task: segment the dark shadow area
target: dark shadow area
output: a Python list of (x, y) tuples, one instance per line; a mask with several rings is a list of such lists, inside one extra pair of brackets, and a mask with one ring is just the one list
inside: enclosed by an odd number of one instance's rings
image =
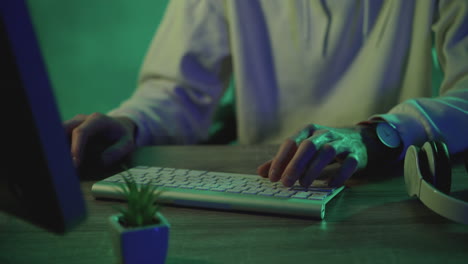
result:
[(468, 202), (468, 188), (467, 190), (455, 191), (450, 193), (450, 197), (451, 196), (455, 198), (463, 201)]

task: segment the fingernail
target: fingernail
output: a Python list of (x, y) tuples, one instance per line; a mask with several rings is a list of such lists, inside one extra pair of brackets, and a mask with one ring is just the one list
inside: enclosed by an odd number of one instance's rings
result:
[(283, 182), (284, 185), (290, 187), (288, 186), (292, 186), (294, 183), (294, 182), (288, 175), (285, 175)]
[(269, 175), (270, 180), (274, 181), (272, 180), (276, 181), (278, 177), (277, 172), (275, 169), (270, 169), (269, 174)]

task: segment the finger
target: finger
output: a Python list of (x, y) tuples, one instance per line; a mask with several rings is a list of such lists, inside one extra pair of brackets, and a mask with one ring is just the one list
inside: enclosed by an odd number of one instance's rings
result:
[(334, 159), (336, 155), (336, 150), (329, 144), (325, 144), (318, 152), (308, 167), (306, 171), (301, 178), (300, 181), (301, 186), (305, 187), (309, 187), (313, 182), (313, 181), (317, 179), (326, 166), (331, 163)]
[(96, 113), (91, 115), (81, 124), (73, 130), (72, 135), (71, 153), (76, 166), (80, 166), (79, 165), (82, 159), (85, 147), (88, 142), (90, 137), (96, 134), (101, 131), (107, 126), (107, 123), (101, 114)]
[(329, 185), (332, 187), (338, 187), (343, 185), (345, 181), (353, 175), (356, 171), (358, 167), (358, 158), (352, 153), (345, 158), (345, 159), (337, 176), (333, 179)]
[(257, 170), (257, 174), (264, 178), (266, 178), (268, 177), (268, 173), (270, 169), (272, 162), (272, 160), (270, 160), (264, 163), (259, 166), (258, 166)]
[(291, 160), (284, 171), (283, 175), (281, 176), (281, 180), (284, 186), (292, 186), (300, 177), (304, 172), (307, 167), (307, 164), (313, 159), (315, 154), (317, 150), (314, 144), (310, 141), (306, 140), (301, 143), (293, 158)]
[(133, 142), (129, 139), (122, 139), (117, 142), (117, 143), (113, 145), (108, 148), (102, 153), (101, 158), (103, 165), (108, 166), (113, 164), (122, 159), (128, 154), (133, 151), (134, 147)]
[(87, 119), (87, 115), (79, 114), (77, 115), (71, 119), (64, 122), (63, 121), (63, 126), (65, 130), (67, 135), (70, 135), (74, 129)]
[(269, 179), (273, 182), (277, 182), (281, 177), (286, 166), (292, 158), (297, 149), (297, 146), (295, 142), (291, 139), (287, 139), (281, 146), (278, 152), (272, 162), (268, 175)]

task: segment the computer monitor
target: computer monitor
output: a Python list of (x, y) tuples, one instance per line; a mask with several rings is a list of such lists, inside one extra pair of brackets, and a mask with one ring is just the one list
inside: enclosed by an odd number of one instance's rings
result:
[(80, 223), (86, 218), (86, 209), (79, 182), (78, 174), (73, 165), (69, 145), (56, 104), (26, 4), (24, 0), (0, 0), (1, 16), (0, 26), (1, 34), (0, 58), (1, 64), (1, 77), (0, 104), (1, 128), (0, 149), (2, 153), (0, 160), (0, 209), (7, 213), (26, 220), (49, 231), (57, 233), (64, 233)]

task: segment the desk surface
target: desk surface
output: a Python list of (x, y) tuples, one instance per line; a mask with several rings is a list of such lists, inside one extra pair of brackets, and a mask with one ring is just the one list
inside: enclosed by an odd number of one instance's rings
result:
[[(162, 211), (172, 225), (167, 263), (419, 263), (460, 263), (468, 259), (468, 227), (450, 222), (432, 212), (415, 199), (410, 199), (405, 192), (403, 177), (399, 176), (374, 179), (355, 179), (349, 187), (329, 204), (326, 220), (322, 221), (274, 216), (225, 212), (176, 207), (164, 207)], [(107, 228), (107, 217), (115, 212), (112, 207), (117, 202), (96, 200), (91, 196), (90, 189), (94, 181), (82, 181), (82, 189), (88, 206), (89, 216), (83, 224), (64, 236), (54, 235), (0, 212), (0, 263), (115, 263), (111, 242)], [(134, 164), (245, 173), (255, 173), (257, 165), (272, 157), (276, 150), (273, 146), (166, 146), (146, 148), (138, 151), (134, 157)], [(468, 178), (460, 166), (454, 169), (454, 182), (458, 186), (468, 187)]]

